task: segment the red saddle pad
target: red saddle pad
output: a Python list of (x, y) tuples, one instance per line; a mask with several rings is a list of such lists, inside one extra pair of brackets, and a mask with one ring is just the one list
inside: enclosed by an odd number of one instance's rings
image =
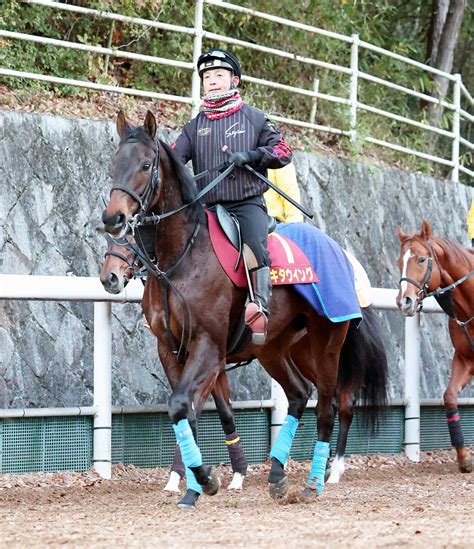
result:
[[(270, 273), (272, 285), (295, 284), (307, 284), (320, 281), (306, 256), (296, 244), (289, 239), (273, 231), (268, 238), (268, 248), (271, 262)], [(247, 285), (243, 263), (241, 260), (238, 270), (234, 270), (238, 257), (238, 252), (229, 241), (219, 224), (213, 212), (206, 210), (211, 241), (215, 253), (222, 267), (228, 276), (237, 287), (247, 287)]]

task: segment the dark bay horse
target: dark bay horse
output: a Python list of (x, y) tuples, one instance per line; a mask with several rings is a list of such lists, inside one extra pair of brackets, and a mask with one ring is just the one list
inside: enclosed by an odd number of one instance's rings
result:
[[(270, 492), (273, 497), (282, 497), (288, 489), (284, 468), (299, 420), (305, 408), (314, 382), (318, 391), (317, 420), (318, 440), (315, 447), (311, 472), (303, 495), (312, 498), (324, 490), (324, 478), (334, 420), (333, 400), (344, 360), (350, 365), (345, 372), (364, 372), (367, 358), (386, 362), (379, 336), (370, 332), (374, 325), (364, 320), (359, 327), (352, 321), (333, 322), (317, 314), (310, 304), (290, 286), (275, 286), (271, 302), (271, 312), (266, 345), (260, 346), (248, 345), (243, 351), (231, 355), (227, 352), (229, 337), (238, 322), (247, 297), (246, 290), (233, 285), (219, 264), (211, 245), (204, 210), (196, 198), (197, 189), (186, 169), (175, 157), (170, 147), (161, 142), (155, 142), (156, 122), (152, 113), (148, 112), (143, 126), (136, 127), (129, 124), (121, 112), (117, 118), (117, 128), (121, 141), (113, 163), (114, 186), (111, 191), (110, 201), (102, 217), (106, 231), (116, 237), (124, 236), (138, 219), (144, 219), (153, 212), (156, 225), (155, 264), (148, 276), (142, 305), (149, 324), (157, 339), (161, 360), (173, 391), (169, 401), (169, 412), (185, 463), (190, 473), (194, 473), (196, 490), (212, 495), (218, 491), (219, 481), (212, 469), (204, 464), (196, 440), (196, 417), (199, 403), (208, 397), (226, 363), (257, 358), (269, 374), (282, 385), (289, 402), (288, 414), (271, 453)], [(379, 376), (385, 383), (374, 391), (381, 401), (386, 397), (386, 370)], [(174, 340), (181, 343), (178, 354), (183, 350), (184, 361), (177, 361), (170, 342)], [(297, 342), (300, 352), (292, 357), (291, 348)], [(374, 314), (371, 310), (363, 310), (364, 319)]]
[(442, 308), (449, 316), (449, 333), (455, 351), (451, 367), (451, 378), (443, 396), (451, 442), (456, 451), (459, 470), (465, 472), (472, 472), (472, 459), (469, 449), (465, 447), (457, 405), (458, 393), (467, 385), (474, 375), (474, 250), (465, 248), (445, 238), (433, 236), (431, 227), (428, 221), (424, 220), (420, 232), (408, 235), (398, 228), (397, 233), (401, 246), (398, 264), (401, 273), (400, 288), (397, 298), (397, 304), (402, 313), (407, 316), (413, 316), (425, 298), (432, 295), (436, 298)]
[[(225, 372), (221, 372), (216, 381), (212, 394), (216, 407), (226, 438), (225, 442), (229, 455), (233, 472), (233, 478), (228, 487), (229, 490), (238, 490), (242, 489), (245, 475), (247, 471), (247, 462), (241, 442), (236, 430), (235, 421), (230, 399), (230, 390), (228, 380)], [(133, 249), (129, 248), (129, 243), (135, 244), (133, 239), (123, 239), (119, 243), (106, 234), (107, 242), (107, 248), (100, 274), (100, 280), (105, 290), (110, 293), (117, 294), (121, 292), (132, 278), (141, 271), (142, 265)], [(179, 482), (185, 473), (185, 468), (182, 462), (181, 454), (177, 444), (170, 475), (165, 491), (179, 492)], [(179, 505), (183, 507), (193, 507), (193, 495), (186, 493)], [(200, 407), (205, 403), (199, 403)]]
[[(387, 383), (387, 363), (382, 342), (378, 334), (379, 329), (373, 309), (369, 306), (365, 308), (365, 321), (372, 336), (371, 344), (366, 348), (366, 360), (360, 363), (349, 359), (344, 352), (341, 356), (337, 388), (337, 396), (335, 404), (339, 420), (339, 428), (334, 459), (331, 465), (327, 467), (326, 475), (328, 483), (338, 483), (345, 469), (344, 459), (349, 430), (353, 419), (355, 401), (359, 401), (373, 433), (378, 427), (379, 413), (385, 400), (385, 390)], [(120, 243), (106, 235), (108, 245), (100, 275), (100, 280), (107, 292), (114, 294), (121, 293), (131, 278), (141, 271), (142, 265), (138, 259), (134, 250), (130, 248), (125, 239)], [(224, 381), (225, 373), (221, 373), (218, 378), (213, 392), (217, 410), (223, 411), (223, 427), (225, 432), (227, 420), (232, 414), (228, 382)], [(227, 445), (234, 475), (228, 489), (242, 489), (246, 465), (242, 446)], [(311, 375), (305, 372), (305, 364), (307, 359), (304, 355), (309, 347), (306, 333), (301, 340), (292, 345), (290, 355), (295, 364), (300, 365), (301, 372), (306, 376)], [(179, 480), (183, 469), (178, 445), (165, 491), (178, 491)], [(227, 431), (234, 428), (231, 423)], [(346, 342), (344, 349), (350, 348)], [(135, 244), (133, 239), (127, 239)], [(353, 370), (356, 365), (359, 370)]]

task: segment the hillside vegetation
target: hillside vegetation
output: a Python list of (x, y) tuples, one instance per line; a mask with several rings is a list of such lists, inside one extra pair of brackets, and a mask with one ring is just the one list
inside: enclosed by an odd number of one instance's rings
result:
[[(426, 63), (434, 3), (415, 0), (282, 0), (277, 4), (270, 0), (233, 0), (234, 3), (346, 35), (358, 33), (362, 40)], [(0, 8), (0, 24), (3, 29), (97, 46), (118, 48), (128, 51), (190, 62), (192, 58), (193, 36), (102, 19), (11, 0)], [(180, 95), (189, 96), (191, 88), (191, 70), (100, 55), (0, 37), (0, 66), (12, 69)], [(212, 32), (340, 65), (349, 65), (350, 46), (336, 40), (293, 29), (237, 12), (206, 5), (204, 13), (204, 28)], [(349, 76), (243, 47), (233, 47), (247, 75), (312, 90), (314, 78), (319, 78), (319, 92), (345, 97), (349, 96)], [(116, 107), (117, 100), (108, 101), (105, 95), (79, 88), (42, 83), (31, 80), (0, 77), (5, 93), (0, 106), (13, 109), (21, 105), (32, 111), (36, 102), (57, 105), (70, 104), (69, 97), (79, 105), (90, 103), (108, 114)], [(190, 0), (72, 0), (66, 3), (189, 27), (194, 27), (194, 2)], [(373, 114), (360, 112), (358, 119), (358, 135), (363, 136), (369, 132), (372, 136), (420, 150), (430, 147), (434, 154), (449, 158), (451, 142), (443, 138), (430, 145), (431, 134), (395, 121), (377, 119)], [(426, 73), (395, 60), (361, 49), (358, 63), (363, 71), (425, 93), (436, 93), (436, 86)], [(311, 98), (247, 83), (242, 85), (247, 101), (271, 113), (309, 121), (312, 105)], [(359, 92), (361, 102), (421, 121), (427, 118), (426, 107), (419, 99), (367, 82), (361, 82)], [(472, 10), (468, 7), (465, 13), (458, 39), (452, 72), (462, 72), (464, 85), (473, 93), (472, 36), (469, 32), (473, 22)], [(332, 146), (342, 146), (347, 154), (356, 155), (361, 152), (361, 144), (309, 131), (290, 128), (298, 147), (312, 149), (316, 142)], [(319, 99), (316, 123), (349, 130), (348, 108)], [(168, 116), (166, 124), (178, 127), (189, 115), (189, 108), (178, 105), (164, 107), (162, 102), (153, 104), (153, 108)], [(444, 176), (447, 169), (404, 155), (403, 165)], [(364, 145), (364, 154), (379, 156), (392, 163), (402, 158), (395, 153)], [(441, 127), (451, 129), (452, 115), (448, 111), (440, 120)], [(203, 48), (227, 45), (204, 40)], [(121, 97), (120, 101), (129, 107), (135, 99)], [(463, 127), (463, 135), (471, 140), (470, 129)], [(466, 166), (471, 163), (466, 154)]]

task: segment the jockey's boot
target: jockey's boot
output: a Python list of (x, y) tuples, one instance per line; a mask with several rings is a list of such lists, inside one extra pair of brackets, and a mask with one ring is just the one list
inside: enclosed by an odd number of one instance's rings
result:
[(250, 275), (254, 296), (254, 300), (247, 305), (245, 313), (245, 322), (252, 332), (252, 342), (257, 345), (263, 345), (266, 340), (269, 311), (269, 301), (271, 294), (270, 271), (269, 267), (264, 266), (250, 271)]

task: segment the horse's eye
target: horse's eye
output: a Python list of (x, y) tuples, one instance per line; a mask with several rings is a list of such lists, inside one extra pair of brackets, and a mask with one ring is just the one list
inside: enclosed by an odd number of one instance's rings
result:
[(145, 163), (142, 168), (144, 172), (145, 171), (148, 171), (150, 169), (151, 165), (150, 163)]
[(426, 258), (422, 256), (418, 259), (418, 263), (421, 264), (423, 264), (425, 262)]

